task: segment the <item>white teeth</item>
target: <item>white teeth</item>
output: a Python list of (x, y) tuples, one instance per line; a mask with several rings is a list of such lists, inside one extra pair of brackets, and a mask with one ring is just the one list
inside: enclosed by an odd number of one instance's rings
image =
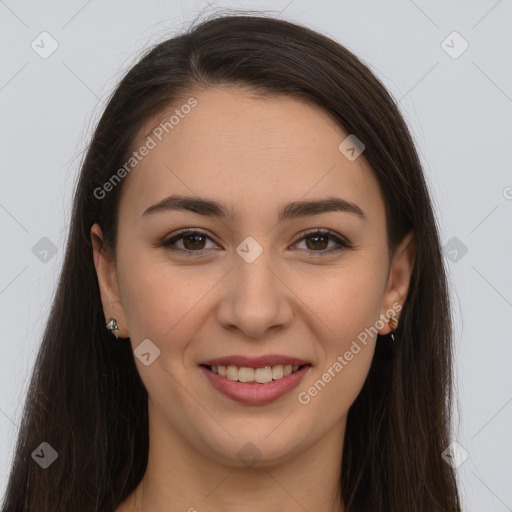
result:
[(236, 375), (233, 379), (233, 377), (228, 376), (231, 380), (239, 380), (241, 382), (250, 382), (254, 381), (254, 377), (255, 371), (253, 368), (243, 367), (240, 368), (234, 367), (238, 375), (237, 374), (238, 379), (236, 377)]
[(270, 367), (265, 367), (263, 368), (259, 368), (254, 371), (254, 380), (259, 383), (267, 383), (272, 381), (273, 380), (272, 373), (272, 368)]
[(239, 372), (237, 367), (235, 366), (229, 365), (231, 366), (227, 366), (226, 373), (226, 377), (231, 380), (237, 380)]
[(283, 377), (283, 366), (281, 365), (276, 366), (272, 367), (272, 378), (275, 379), (279, 379)]
[(234, 381), (247, 382), (255, 382), (263, 384), (276, 380), (295, 372), (299, 369), (299, 365), (284, 365), (268, 366), (260, 368), (239, 367), (232, 365), (227, 366), (223, 365), (218, 365), (216, 366), (211, 366), (211, 371), (229, 379)]

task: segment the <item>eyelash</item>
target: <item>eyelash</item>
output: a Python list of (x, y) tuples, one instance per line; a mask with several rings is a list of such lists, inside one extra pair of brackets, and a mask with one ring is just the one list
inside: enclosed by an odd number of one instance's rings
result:
[[(345, 239), (336, 235), (335, 233), (329, 230), (319, 228), (307, 232), (293, 244), (300, 242), (309, 237), (316, 236), (326, 237), (332, 241), (337, 243), (338, 247), (328, 250), (319, 250), (317, 251), (305, 249), (311, 253), (317, 253), (320, 257), (346, 249), (352, 249), (355, 247)], [(214, 240), (201, 230), (188, 228), (179, 232), (171, 238), (162, 242), (162, 245), (169, 250), (179, 252), (183, 252), (191, 254), (194, 257), (203, 255), (207, 249), (193, 251), (186, 249), (177, 249), (172, 246), (173, 244), (189, 235), (201, 235), (214, 242)]]

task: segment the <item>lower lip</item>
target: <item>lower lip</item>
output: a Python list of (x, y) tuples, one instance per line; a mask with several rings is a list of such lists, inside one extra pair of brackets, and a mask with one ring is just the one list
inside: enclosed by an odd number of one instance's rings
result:
[(296, 372), (265, 384), (255, 383), (243, 383), (238, 381), (234, 381), (214, 373), (203, 366), (200, 367), (214, 388), (233, 400), (247, 404), (256, 405), (265, 404), (273, 401), (288, 393), (299, 385), (305, 375), (311, 367), (311, 365), (305, 365)]

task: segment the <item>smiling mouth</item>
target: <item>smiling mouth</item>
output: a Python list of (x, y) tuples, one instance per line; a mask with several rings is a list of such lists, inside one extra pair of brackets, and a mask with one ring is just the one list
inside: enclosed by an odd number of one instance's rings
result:
[(266, 384), (281, 379), (299, 371), (303, 368), (312, 365), (308, 363), (303, 365), (279, 365), (267, 366), (259, 368), (241, 367), (230, 365), (200, 365), (213, 373), (232, 381), (245, 383), (262, 384)]

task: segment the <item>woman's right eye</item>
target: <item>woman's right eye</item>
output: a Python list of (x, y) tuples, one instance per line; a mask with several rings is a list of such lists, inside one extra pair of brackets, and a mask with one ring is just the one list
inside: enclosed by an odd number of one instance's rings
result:
[[(205, 232), (189, 229), (180, 232), (171, 238), (163, 242), (162, 245), (173, 251), (196, 252), (200, 252), (204, 250), (204, 238), (214, 242)], [(183, 248), (172, 247), (179, 241), (183, 241)]]

